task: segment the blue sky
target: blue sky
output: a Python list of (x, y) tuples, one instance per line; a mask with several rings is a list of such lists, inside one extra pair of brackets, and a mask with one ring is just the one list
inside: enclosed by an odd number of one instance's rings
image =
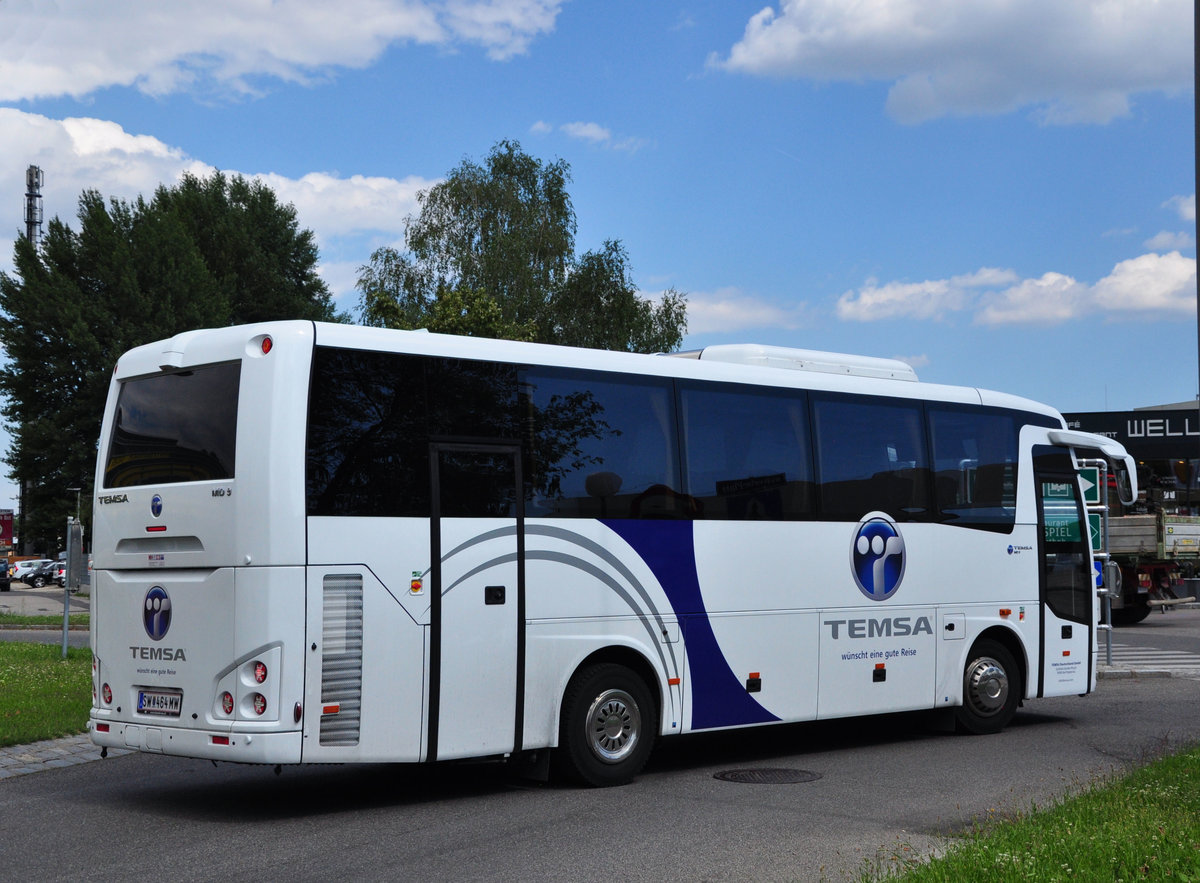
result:
[(1001, 389), (1072, 410), (1122, 409), (1195, 398), (1198, 389), (1192, 3), (1187, 0), (793, 0), (659, 4), (554, 0), (216, 0), (201, 4), (166, 4), (152, 0), (0, 0), (0, 208), (0, 271), (12, 272), (12, 240), (21, 232), (25, 167), (43, 167), (45, 215), (71, 222), (84, 187), (127, 200), (190, 172), (218, 170), (262, 177), (318, 236), (323, 273), (342, 309), (356, 309), (355, 273), (378, 245), (399, 245), (417, 196), (466, 157), (479, 160), (501, 139), (515, 139), (535, 157), (570, 163), (579, 254), (615, 237), (625, 244), (644, 297), (674, 286), (689, 297), (687, 348), (722, 342), (757, 342), (907, 359), (924, 380)]

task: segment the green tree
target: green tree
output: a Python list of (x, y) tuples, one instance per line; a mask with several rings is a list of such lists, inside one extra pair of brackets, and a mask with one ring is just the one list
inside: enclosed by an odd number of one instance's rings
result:
[(575, 217), (567, 190), (570, 169), (563, 160), (547, 165), (523, 152), (517, 142), (503, 141), (495, 145), (482, 166), (466, 159), (442, 182), (418, 194), (419, 212), (405, 224), (406, 254), (390, 248), (376, 250), (369, 265), (360, 270), (362, 320), (367, 324), (394, 327), (424, 327), (434, 303), (445, 292), (468, 290), (486, 292), (500, 308), (503, 319), (518, 326), (539, 319), (549, 292), (564, 280), (574, 250)]
[(418, 194), (419, 212), (406, 223), (404, 252), (389, 247), (377, 250), (359, 271), (360, 315), (364, 324), (398, 328), (425, 328), (453, 333), (643, 351), (669, 351), (679, 347), (686, 325), (686, 297), (672, 288), (658, 307), (636, 295), (624, 247), (613, 239), (601, 251), (574, 258), (575, 213), (567, 189), (571, 172), (565, 160), (546, 164), (526, 154), (518, 143), (506, 140), (496, 144), (482, 165), (465, 159), (444, 181)]
[(541, 332), (541, 340), (573, 346), (648, 353), (674, 351), (680, 347), (686, 326), (686, 297), (672, 288), (667, 290), (658, 305), (637, 295), (624, 246), (618, 240), (608, 240), (600, 251), (585, 253), (577, 262), (564, 284), (552, 294)]
[(23, 537), (42, 552), (58, 551), (67, 515), (75, 512), (75, 487), (85, 502), (91, 496), (99, 429), (113, 364), (126, 349), (186, 330), (274, 318), (334, 319), (332, 299), (316, 272), (317, 254), (311, 232), (298, 230), (293, 207), (279, 205), (272, 191), (260, 184), (216, 174), (203, 180), (188, 175), (175, 188), (160, 187), (152, 200), (109, 201), (94, 191), (84, 191), (79, 200), (77, 232), (55, 217), (37, 248), (20, 238), (14, 250), (14, 275), (0, 273), (0, 339), (9, 359), (0, 369), (0, 393), (13, 442), (5, 458), (12, 477), (25, 483)]

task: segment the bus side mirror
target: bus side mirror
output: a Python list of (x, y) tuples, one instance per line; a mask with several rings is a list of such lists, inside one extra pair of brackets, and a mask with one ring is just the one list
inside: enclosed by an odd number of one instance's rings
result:
[(1114, 475), (1117, 492), (1120, 502), (1125, 505), (1131, 505), (1136, 501), (1137, 493), (1135, 473), (1131, 465), (1127, 463), (1118, 462), (1114, 464)]

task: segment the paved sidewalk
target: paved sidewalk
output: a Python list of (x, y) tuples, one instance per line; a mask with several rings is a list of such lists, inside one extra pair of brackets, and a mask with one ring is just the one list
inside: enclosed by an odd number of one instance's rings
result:
[[(0, 593), (0, 612), (21, 616), (47, 615), (61, 617), (63, 613), (64, 590), (55, 586), (45, 587), (38, 589), (29, 588), (22, 583), (14, 583), (10, 591)], [(68, 595), (68, 601), (71, 613), (85, 613), (90, 611), (90, 597), (85, 591)]]
[[(27, 744), (0, 748), (0, 780), (52, 768), (64, 767), (99, 760), (101, 749), (90, 741), (89, 735), (85, 734)], [(132, 752), (125, 749), (109, 749), (108, 756), (113, 757)]]

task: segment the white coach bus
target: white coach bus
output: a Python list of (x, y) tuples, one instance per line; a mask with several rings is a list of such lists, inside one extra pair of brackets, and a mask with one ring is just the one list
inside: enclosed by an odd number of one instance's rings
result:
[(680, 359), (304, 322), (281, 322), (192, 332), (132, 350), (118, 360), (104, 417), (95, 479), (91, 737), (98, 745), (241, 763), (430, 762), (459, 758), (551, 759), (565, 775), (597, 786), (625, 782), (641, 769), (657, 737), (708, 730), (919, 709), (943, 709), (963, 730), (982, 734), (1003, 728), (1023, 699), (1090, 692), (1095, 687), (1097, 596), (1075, 457), (1103, 456), (1133, 477), (1124, 448), (1102, 437), (1070, 431), (1051, 407), (993, 392), (921, 383), (902, 362), (757, 346), (711, 347)]

